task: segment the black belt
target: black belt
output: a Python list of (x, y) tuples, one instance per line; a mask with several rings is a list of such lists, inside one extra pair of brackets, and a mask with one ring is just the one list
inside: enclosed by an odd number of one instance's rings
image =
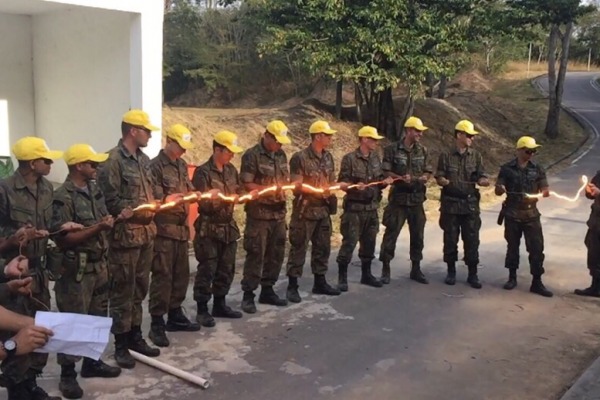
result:
[(184, 225), (186, 224), (186, 216), (176, 215), (161, 214), (157, 214), (155, 217), (155, 223), (162, 224)]

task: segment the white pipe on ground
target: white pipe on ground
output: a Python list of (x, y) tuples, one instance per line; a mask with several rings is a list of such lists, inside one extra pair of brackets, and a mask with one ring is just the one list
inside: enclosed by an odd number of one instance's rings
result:
[(197, 376), (172, 366), (153, 358), (151, 358), (131, 350), (129, 350), (130, 353), (136, 360), (165, 372), (199, 386), (204, 389), (207, 389), (210, 385), (209, 381)]

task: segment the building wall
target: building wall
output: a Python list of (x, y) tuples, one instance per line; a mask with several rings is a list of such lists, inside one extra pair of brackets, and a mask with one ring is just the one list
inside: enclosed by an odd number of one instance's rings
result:
[(31, 135), (35, 133), (33, 73), (32, 58), (32, 36), (31, 32), (32, 20), (30, 16), (6, 14), (0, 14), (0, 156), (6, 156), (10, 154), (11, 143), (24, 136)]

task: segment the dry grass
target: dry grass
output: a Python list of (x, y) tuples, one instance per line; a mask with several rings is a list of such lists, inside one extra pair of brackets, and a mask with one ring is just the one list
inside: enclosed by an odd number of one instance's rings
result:
[[(527, 61), (512, 61), (508, 63), (502, 76), (503, 79), (510, 80), (518, 80), (530, 78), (547, 73), (548, 71), (548, 66), (547, 62), (542, 62), (538, 64), (536, 60), (532, 60), (528, 75), (527, 68)], [(588, 71), (587, 67), (587, 63), (578, 62), (574, 61), (570, 61), (567, 68), (568, 72), (575, 72)], [(596, 65), (591, 65), (591, 71), (600, 71), (600, 67)], [(557, 62), (557, 72), (559, 66)]]

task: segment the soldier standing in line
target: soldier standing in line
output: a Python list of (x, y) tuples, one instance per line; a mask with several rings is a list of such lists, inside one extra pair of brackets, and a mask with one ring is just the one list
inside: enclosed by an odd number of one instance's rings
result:
[(582, 296), (600, 297), (600, 171), (598, 171), (586, 188), (586, 198), (593, 200), (590, 216), (587, 222), (588, 230), (585, 239), (585, 244), (587, 248), (587, 266), (592, 279), (590, 287), (583, 289), (576, 289), (575, 294)]
[[(67, 222), (72, 221), (91, 228), (64, 234), (60, 233), (53, 237), (62, 253), (61, 271), (56, 276), (55, 290), (57, 306), (60, 311), (106, 317), (108, 313), (108, 298), (109, 284), (106, 258), (107, 244), (107, 232), (112, 229), (114, 221), (107, 211), (103, 195), (95, 183), (96, 173), (99, 164), (107, 160), (109, 154), (97, 154), (88, 144), (77, 144), (72, 146), (65, 152), (64, 157), (69, 169), (69, 173), (64, 183), (54, 192), (52, 226), (54, 232)], [(57, 359), (61, 367), (59, 388), (63, 395), (70, 399), (82, 398), (83, 392), (76, 379), (75, 363), (81, 358), (59, 353)], [(115, 377), (120, 375), (122, 369), (110, 366), (99, 360), (84, 357), (81, 369), (81, 377)]]
[(444, 233), (444, 243), (443, 247), (444, 261), (447, 265), (447, 276), (444, 282), (449, 285), (454, 285), (456, 281), (456, 263), (458, 259), (458, 251), (457, 246), (460, 234), (462, 235), (465, 262), (468, 267), (468, 277), (467, 281), (472, 288), (480, 289), (482, 286), (478, 278), (477, 270), (479, 262), (479, 232), (481, 227), (480, 208), (480, 195), (476, 185), (484, 187), (489, 186), (489, 181), (485, 173), (481, 154), (476, 150), (472, 148), (473, 140), (479, 133), (474, 128), (472, 121), (462, 120), (455, 125), (455, 148), (451, 151), (447, 151), (440, 154), (435, 176), (438, 184), (442, 186), (440, 216), (439, 224)]
[(339, 270), (338, 287), (343, 293), (348, 290), (347, 276), (348, 266), (357, 243), (360, 243), (359, 251), (362, 267), (361, 283), (369, 286), (382, 287), (381, 281), (374, 277), (371, 272), (371, 263), (374, 257), (376, 238), (379, 228), (378, 207), (382, 196), (381, 189), (393, 182), (393, 178), (386, 178), (384, 184), (368, 187), (369, 183), (384, 180), (381, 159), (376, 150), (380, 140), (384, 138), (378, 134), (376, 128), (369, 126), (364, 126), (358, 131), (359, 147), (342, 158), (338, 181), (350, 184), (359, 184), (357, 188), (347, 189), (343, 204), (343, 211), (340, 228), (343, 238), (337, 261)]
[[(186, 203), (180, 203), (175, 206), (156, 214), (154, 220), (157, 227), (157, 235), (154, 240), (149, 301), (149, 311), (152, 320), (149, 338), (156, 346), (167, 347), (170, 343), (164, 331), (199, 331), (201, 326), (189, 320), (183, 312), (181, 306), (186, 297), (190, 273), (188, 251), (189, 229), (187, 221), (190, 206)], [(193, 148), (190, 129), (180, 124), (175, 124), (166, 130), (166, 146), (149, 162), (155, 183), (154, 188), (155, 198), (165, 202), (180, 201), (184, 194), (194, 189), (189, 179), (186, 164), (181, 158), (186, 151)], [(165, 327), (164, 314), (169, 316)]]
[[(287, 292), (287, 298), (290, 302), (297, 303), (302, 302), (298, 290), (298, 280), (302, 275), (307, 249), (308, 241), (312, 244), (311, 257), (311, 269), (314, 276), (313, 294), (340, 295), (340, 290), (332, 287), (327, 283), (325, 275), (327, 271), (331, 245), (332, 225), (330, 215), (335, 214), (337, 210), (337, 197), (326, 190), (324, 193), (315, 193), (301, 186), (296, 189), (290, 226), (289, 240), (291, 245), (288, 258), (287, 271), (289, 282)], [(311, 142), (307, 148), (295, 153), (290, 160), (290, 168), (291, 180), (298, 185), (304, 183), (318, 188), (327, 187), (335, 182), (333, 155), (326, 149), (331, 145), (332, 135), (336, 133), (326, 121), (317, 121), (310, 126)], [(349, 185), (342, 183), (340, 188), (345, 189)]]
[[(25, 137), (16, 142), (12, 149), (18, 163), (18, 168), (12, 176), (0, 181), (0, 236), (8, 237), (14, 234), (21, 228), (28, 226), (35, 228), (40, 234), (36, 240), (29, 240), (28, 244), (21, 249), (18, 241), (14, 240), (7, 244), (8, 249), (1, 255), (7, 259), (12, 259), (21, 253), (27, 257), (29, 262), (29, 271), (32, 275), (31, 296), (20, 296), (5, 307), (22, 315), (34, 316), (37, 311), (47, 311), (50, 307), (49, 276), (44, 264), (49, 229), (52, 216), (52, 207), (53, 185), (44, 177), (49, 174), (53, 160), (62, 157), (63, 152), (50, 150), (43, 139), (35, 137)], [(10, 398), (19, 394), (29, 399), (41, 400), (61, 398), (49, 396), (41, 387), (37, 386), (36, 377), (41, 374), (47, 362), (48, 354), (42, 353), (32, 353), (8, 358), (2, 362), (2, 385), (6, 387)], [(3, 332), (2, 339), (8, 338), (12, 334)]]
[[(240, 232), (236, 222), (233, 217), (234, 206), (237, 201), (224, 201), (217, 198), (213, 200), (201, 200), (199, 206), (199, 215), (195, 223), (194, 249), (196, 258), (199, 262), (194, 285), (194, 298), (197, 303), (197, 321), (207, 328), (215, 326), (214, 317), (227, 318), (242, 318), (242, 313), (233, 309), (227, 305), (225, 297), (229, 292), (234, 277), (237, 248), (237, 242), (240, 238)], [(237, 198), (243, 191), (236, 168), (230, 163), (234, 156), (244, 150), (237, 144), (237, 135), (229, 131), (220, 131), (214, 136), (213, 145), (213, 153), (207, 162), (196, 168), (193, 178), (193, 184), (198, 191), (203, 192), (220, 193)], [(208, 309), (207, 303), (213, 295), (212, 316)]]
[[(135, 368), (135, 360), (128, 350), (130, 349), (150, 357), (157, 357), (160, 353), (159, 349), (150, 347), (144, 339), (141, 330), (142, 316), (142, 303), (148, 291), (150, 267), (152, 263), (153, 251), (153, 242), (156, 235), (156, 226), (153, 221), (154, 212), (142, 210), (134, 213), (125, 221), (115, 223), (114, 228), (109, 237), (108, 261), (111, 284), (110, 295), (110, 315), (114, 321), (111, 330), (115, 337), (115, 359), (121, 368)], [(104, 194), (107, 209), (114, 218), (125, 212), (131, 215), (131, 209), (141, 204), (154, 202), (152, 173), (150, 169), (150, 158), (140, 150), (147, 145), (152, 132), (160, 129), (151, 124), (148, 114), (141, 110), (131, 110), (124, 114), (121, 125), (122, 138), (116, 147), (109, 151), (109, 157), (98, 173), (98, 184)]]
[(507, 249), (505, 266), (509, 271), (509, 277), (503, 289), (512, 290), (517, 286), (517, 270), (519, 266), (519, 251), (521, 236), (525, 236), (526, 248), (529, 254), (530, 271), (533, 277), (530, 292), (551, 298), (554, 294), (543, 285), (541, 277), (544, 272), (543, 264), (544, 258), (544, 243), (539, 211), (536, 206), (537, 198), (530, 198), (526, 195), (542, 193), (544, 198), (549, 196), (549, 187), (544, 169), (532, 160), (539, 146), (533, 137), (523, 136), (516, 142), (517, 157), (511, 161), (501, 166), (495, 188), (496, 195), (507, 195), (501, 211), (504, 221), (505, 228), (504, 235), (507, 242)]
[[(247, 218), (244, 234), (244, 247), (246, 254), (241, 285), (243, 292), (242, 310), (247, 313), (255, 313), (254, 291), (261, 285), (259, 303), (285, 307), (288, 301), (280, 298), (272, 288), (277, 281), (283, 264), (287, 234), (286, 217), (286, 195), (280, 190), (262, 196), (246, 204), (245, 209)], [(289, 183), (289, 171), (286, 154), (282, 149), (282, 145), (291, 143), (286, 126), (281, 120), (270, 121), (259, 143), (245, 152), (241, 159), (240, 179), (247, 191), (261, 190), (274, 184), (280, 187)]]
[(426, 285), (428, 281), (422, 272), (420, 266), (424, 244), (424, 230), (426, 219), (423, 204), (426, 199), (426, 183), (430, 178), (432, 170), (429, 164), (427, 149), (420, 142), (423, 132), (428, 129), (419, 118), (413, 116), (407, 119), (404, 125), (405, 130), (403, 138), (385, 148), (382, 167), (384, 171), (384, 176), (396, 179), (389, 193), (389, 201), (384, 211), (382, 224), (386, 227), (383, 238), (379, 257), (383, 264), (381, 281), (385, 284), (390, 283), (390, 262), (394, 257), (397, 239), (405, 223), (408, 222), (410, 237), (410, 256), (411, 264), (410, 279)]

